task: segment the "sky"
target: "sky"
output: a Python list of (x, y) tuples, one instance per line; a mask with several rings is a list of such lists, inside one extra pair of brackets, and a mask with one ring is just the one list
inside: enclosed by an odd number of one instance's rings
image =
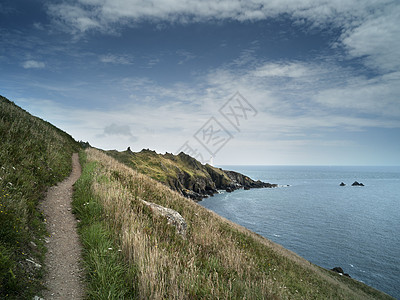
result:
[(0, 5), (0, 93), (34, 115), (50, 122), (70, 134), (77, 140), (83, 140), (98, 148), (139, 151), (145, 147), (162, 153), (176, 153), (183, 151), (201, 161), (222, 165), (400, 165), (400, 2), (388, 0), (268, 0), (48, 0), (1, 0)]

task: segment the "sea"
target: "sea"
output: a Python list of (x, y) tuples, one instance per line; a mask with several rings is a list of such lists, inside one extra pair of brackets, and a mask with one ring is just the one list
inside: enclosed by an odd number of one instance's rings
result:
[[(339, 266), (353, 278), (365, 283), (400, 300), (400, 167), (334, 166), (218, 166), (224, 169), (237, 171), (257, 180), (278, 184), (277, 188), (268, 188), (245, 190), (241, 189), (230, 193), (222, 191), (218, 194), (199, 202), (203, 206), (230, 220), (243, 226), (289, 249), (315, 264), (328, 269)], [(362, 182), (364, 186), (351, 186), (354, 181)], [(342, 181), (347, 186), (339, 186)]]

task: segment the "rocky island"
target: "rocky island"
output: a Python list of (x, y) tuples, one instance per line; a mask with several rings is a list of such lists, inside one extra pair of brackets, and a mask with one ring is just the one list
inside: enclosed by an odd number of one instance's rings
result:
[(208, 164), (204, 165), (194, 158), (182, 152), (176, 155), (170, 153), (160, 154), (148, 149), (144, 149), (139, 152), (132, 152), (129, 148), (126, 151), (120, 152), (114, 150), (106, 152), (115, 158), (140, 172), (145, 174), (159, 181), (188, 198), (192, 199), (196, 201), (200, 201), (204, 198), (218, 193), (218, 190), (225, 190), (229, 192), (242, 188), (247, 190), (253, 188), (270, 188), (277, 187), (277, 185), (260, 181), (260, 180), (255, 181), (247, 176), (236, 172), (214, 167)]

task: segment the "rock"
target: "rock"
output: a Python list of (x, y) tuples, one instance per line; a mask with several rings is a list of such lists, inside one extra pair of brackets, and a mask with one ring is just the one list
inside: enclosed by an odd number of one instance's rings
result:
[(340, 267), (335, 267), (330, 270), (338, 273), (342, 273), (343, 275), (344, 272), (342, 268)]
[(335, 267), (330, 270), (338, 273), (341, 275), (351, 278), (351, 277), (348, 273), (344, 273), (343, 269), (340, 267)]
[[(164, 184), (186, 197), (196, 201), (200, 201), (204, 198), (218, 193), (218, 190), (226, 190), (229, 192), (242, 188), (248, 189), (253, 188), (263, 188), (276, 187), (276, 185), (253, 180), (247, 176), (233, 171), (228, 171), (214, 167), (208, 164), (204, 164), (192, 157), (182, 152), (177, 155), (167, 153), (163, 155), (147, 149), (137, 152), (131, 152), (129, 146), (127, 150), (123, 152), (109, 151), (110, 154), (125, 163), (129, 161), (133, 163), (139, 172), (143, 172), (160, 181)], [(147, 167), (141, 167), (143, 161), (149, 160), (153, 161), (154, 165), (150, 173)]]
[(191, 190), (185, 189), (183, 189), (182, 192), (183, 196), (184, 196), (195, 201), (201, 201), (205, 196), (205, 195), (198, 193), (195, 192)]
[(346, 186), (346, 185), (343, 181), (342, 183), (341, 181), (340, 186)]
[(356, 181), (351, 185), (354, 186), (364, 186), (364, 184), (362, 183), (360, 183)]
[(150, 207), (151, 210), (156, 214), (166, 217), (167, 219), (168, 224), (170, 224), (176, 227), (177, 232), (185, 239), (186, 238), (187, 224), (184, 218), (176, 211), (172, 209), (163, 207), (163, 206), (143, 200), (141, 200), (146, 206)]

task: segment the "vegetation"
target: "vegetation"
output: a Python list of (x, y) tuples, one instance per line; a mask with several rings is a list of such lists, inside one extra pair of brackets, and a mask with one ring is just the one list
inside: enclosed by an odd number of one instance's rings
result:
[[(154, 151), (145, 149), (139, 152), (132, 152), (128, 150), (123, 152), (119, 152), (114, 150), (110, 151), (107, 151), (107, 153), (121, 162), (129, 166), (143, 174), (147, 175), (154, 179), (163, 183), (174, 189), (178, 177), (183, 173), (187, 174), (188, 177), (206, 178), (210, 176), (205, 168), (201, 163), (185, 154), (177, 155), (166, 153), (165, 155), (159, 154)], [(217, 168), (207, 166), (214, 169), (219, 172), (222, 176), (225, 175), (226, 183), (231, 180)]]
[[(163, 175), (178, 167), (188, 174), (202, 177), (195, 162), (183, 155), (176, 159), (168, 154), (161, 156), (149, 151), (140, 152), (143, 157), (133, 161), (129, 159), (128, 164), (136, 163), (132, 168), (117, 161), (103, 152), (90, 148), (88, 143), (77, 143), (68, 135), (47, 122), (32, 116), (5, 98), (0, 98), (0, 299), (31, 299), (43, 288), (41, 281), (44, 272), (42, 267), (45, 250), (45, 220), (36, 207), (46, 189), (66, 177), (71, 172), (71, 154), (84, 146), (89, 148), (79, 153), (84, 172), (75, 185), (73, 205), (74, 212), (79, 220), (79, 231), (84, 249), (83, 255), (88, 288), (87, 299), (156, 299), (163, 298), (186, 299), (235, 299), (239, 298), (258, 299), (392, 299), (386, 295), (357, 281), (326, 270), (312, 264), (293, 253), (215, 214), (151, 178), (142, 172), (163, 182)], [(177, 211), (184, 217), (188, 225), (186, 237), (182, 237), (164, 217), (154, 214), (142, 199)], [(165, 173), (158, 173), (161, 168)]]
[(35, 293), (42, 288), (40, 281), (43, 274), (43, 268), (38, 268), (32, 261), (42, 265), (45, 251), (44, 240), (46, 233), (43, 218), (37, 208), (38, 201), (42, 198), (47, 188), (61, 180), (71, 172), (71, 152), (79, 150), (79, 145), (66, 133), (58, 129), (49, 123), (32, 116), (4, 97), (0, 96), (0, 298), (20, 299), (32, 298)]
[[(84, 173), (77, 183), (74, 202), (75, 211), (81, 220), (80, 229), (85, 248), (85, 260), (87, 265), (91, 299), (114, 299), (123, 298), (156, 299), (163, 298), (186, 299), (234, 299), (238, 298), (259, 299), (391, 299), (390, 297), (359, 282), (313, 265), (295, 254), (209, 211), (147, 176), (139, 173), (98, 150), (87, 149), (81, 157)], [(188, 224), (187, 238), (182, 238), (163, 217), (155, 215), (141, 200), (155, 203), (175, 210), (183, 216)]]
[(212, 196), (220, 190), (232, 191), (239, 188), (243, 188), (247, 189), (254, 188), (275, 187), (277, 185), (253, 180), (249, 177), (233, 171), (229, 171), (214, 167), (208, 164), (204, 165), (192, 157), (182, 152), (177, 155), (169, 153), (162, 155), (150, 150), (145, 149), (139, 152), (133, 152), (129, 150), (120, 152), (114, 150), (105, 152), (119, 161), (131, 167), (141, 173), (145, 174), (187, 197), (197, 201), (201, 200), (205, 197)]

